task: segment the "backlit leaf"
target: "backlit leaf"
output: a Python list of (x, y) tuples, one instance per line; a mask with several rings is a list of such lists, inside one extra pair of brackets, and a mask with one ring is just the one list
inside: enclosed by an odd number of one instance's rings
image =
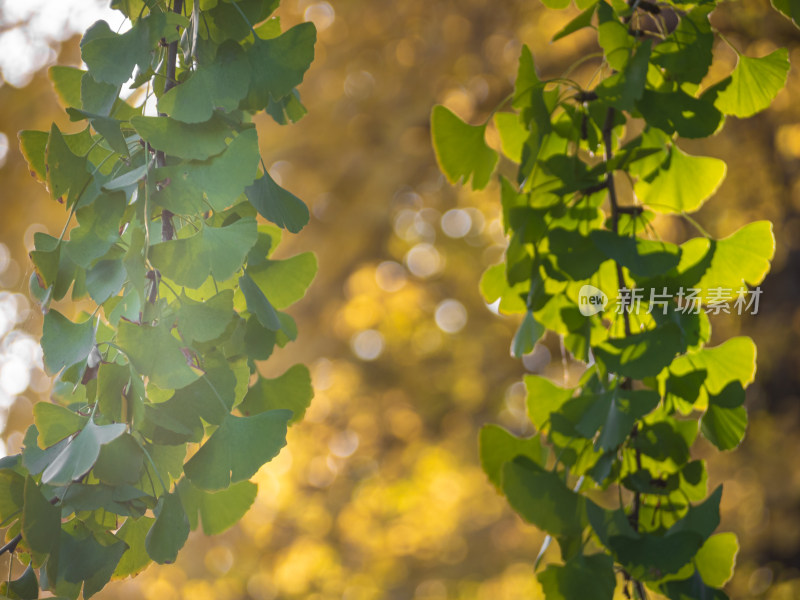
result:
[(154, 244), (150, 249), (150, 259), (163, 275), (179, 284), (192, 288), (199, 288), (211, 274), (218, 281), (223, 281), (233, 276), (241, 268), (247, 254), (256, 241), (258, 233), (255, 219), (244, 218), (224, 227), (204, 226), (201, 231), (186, 238)]
[(227, 489), (216, 492), (210, 492), (197, 488), (188, 479), (182, 479), (178, 488), (182, 502), (187, 511), (192, 528), (196, 528), (198, 524), (198, 514), (203, 527), (203, 532), (207, 535), (215, 535), (225, 531), (237, 523), (247, 512), (255, 500), (258, 490), (258, 486), (250, 481), (243, 481), (233, 484)]
[(272, 306), (278, 310), (284, 310), (302, 298), (311, 284), (317, 272), (317, 259), (313, 252), (306, 252), (283, 260), (269, 260), (255, 268), (248, 268), (248, 274), (264, 293)]
[(504, 429), (496, 425), (486, 425), (481, 428), (479, 442), (481, 464), (489, 479), (497, 488), (501, 488), (503, 469), (505, 464), (520, 455), (524, 456), (541, 465), (545, 455), (539, 436), (524, 438), (517, 437)]
[(699, 209), (707, 199), (716, 192), (726, 175), (726, 163), (718, 158), (692, 156), (685, 153), (674, 144), (669, 147), (665, 160), (653, 178), (639, 179), (635, 186), (636, 193), (643, 203), (656, 212), (693, 212)]
[[(221, 211), (234, 203), (237, 199), (256, 178), (259, 159), (258, 141), (255, 129), (247, 129), (235, 137), (226, 148), (223, 143), (220, 149), (222, 153), (208, 161), (183, 163), (179, 165), (163, 167), (156, 170), (154, 176), (163, 186), (154, 194), (153, 199), (156, 203), (178, 214), (195, 214), (207, 210), (209, 203), (214, 210)], [(204, 195), (208, 203), (203, 200)]]
[(308, 368), (304, 365), (297, 364), (291, 367), (279, 377), (270, 379), (262, 377), (249, 389), (239, 408), (244, 415), (253, 415), (276, 409), (288, 409), (292, 411), (292, 417), (288, 422), (289, 426), (300, 421), (303, 417), (313, 398), (314, 392), (311, 383), (311, 378)]
[(705, 542), (696, 555), (694, 561), (697, 569), (705, 584), (713, 588), (722, 588), (732, 577), (739, 547), (736, 535), (732, 533), (721, 533), (712, 536)]
[(753, 58), (742, 55), (738, 56), (738, 63), (731, 76), (731, 81), (717, 94), (715, 105), (721, 112), (742, 118), (750, 116), (767, 108), (772, 102), (778, 93), (785, 85), (789, 70), (788, 52), (786, 48), (781, 48), (762, 58)]
[(484, 138), (486, 125), (473, 126), (466, 123), (444, 106), (438, 105), (432, 110), (431, 124), (434, 150), (440, 167), (450, 182), (455, 183), (461, 180), (465, 183), (472, 178), (472, 188), (477, 190), (485, 188), (489, 181), (498, 159), (497, 153), (487, 146)]
[(220, 426), (185, 465), (184, 471), (193, 484), (202, 489), (211, 491), (225, 489), (232, 483), (248, 479), (254, 475), (261, 466), (275, 457), (286, 442), (287, 425), (292, 416), (290, 410), (271, 410), (254, 416), (246, 417), (227, 416)]

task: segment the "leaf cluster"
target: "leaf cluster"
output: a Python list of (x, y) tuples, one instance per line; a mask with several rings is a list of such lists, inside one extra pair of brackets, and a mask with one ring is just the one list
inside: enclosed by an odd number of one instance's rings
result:
[[(287, 426), (301, 419), (313, 395), (308, 368), (298, 364), (274, 380), (260, 375), (256, 364), (297, 337), (296, 323), (284, 310), (304, 296), (316, 273), (316, 257), (308, 253), (280, 260), (272, 257), (284, 229), (298, 233), (310, 218), (305, 204), (271, 179), (261, 158), (253, 116), (264, 110), (280, 125), (304, 115), (297, 88), (313, 60), (316, 32), (309, 22), (282, 31), (274, 0), (160, 2), (132, 0), (111, 3), (129, 19), (129, 30), (117, 34), (103, 20), (90, 27), (80, 43), (86, 70), (56, 66), (49, 71), (56, 93), (72, 121), (82, 124), (77, 133), (64, 133), (54, 124), (49, 131), (22, 131), (19, 142), (32, 171), (69, 213), (61, 236), (37, 235), (31, 256), (35, 269), (29, 285), (45, 312), (42, 341), (45, 368), (56, 380), (51, 403), (38, 403), (21, 454), (3, 459), (0, 470), (0, 518), (13, 551), (28, 567), (21, 579), (10, 582), (3, 593), (12, 598), (37, 598), (40, 588), (62, 598), (91, 597), (111, 579), (137, 574), (151, 562), (172, 563), (193, 528), (214, 534), (234, 526), (254, 502), (257, 486), (248, 480), (286, 444)], [(97, 309), (73, 318), (51, 306), (71, 293), (72, 300), (91, 299)]]
[[(432, 109), (432, 141), (441, 169), (451, 182), (470, 181), (473, 190), (487, 187), (498, 164), (515, 166), (515, 177), (499, 176), (504, 228), (509, 240), (504, 262), (487, 270), (480, 285), (484, 298), (504, 312), (524, 315), (510, 349), (517, 358), (532, 351), (548, 330), (561, 337), (566, 351), (587, 366), (577, 386), (561, 387), (538, 375), (526, 375), (527, 411), (537, 435), (522, 439), (494, 425), (485, 426), (480, 439), (482, 465), (490, 480), (523, 518), (559, 541), (562, 564), (550, 564), (537, 575), (548, 599), (611, 598), (620, 587), (631, 597), (646, 598), (646, 588), (676, 600), (726, 597), (721, 588), (732, 574), (738, 545), (733, 534), (717, 533), (721, 487), (708, 494), (704, 461), (692, 459), (691, 447), (700, 434), (721, 451), (738, 447), (746, 432), (745, 388), (755, 375), (755, 346), (749, 337), (737, 337), (710, 348), (711, 325), (707, 314), (716, 302), (734, 300), (764, 279), (775, 250), (770, 222), (753, 222), (719, 240), (699, 228), (701, 235), (677, 245), (660, 239), (653, 219), (677, 218), (697, 226), (692, 216), (718, 189), (726, 174), (726, 163), (714, 157), (694, 156), (680, 148), (679, 139), (709, 137), (719, 130), (728, 116), (747, 117), (768, 107), (785, 83), (789, 68), (786, 48), (762, 57), (739, 56), (735, 69), (722, 80), (704, 88), (717, 35), (709, 20), (715, 2), (661, 3), (582, 0), (576, 3), (583, 12), (554, 37), (559, 39), (587, 27), (596, 33), (601, 74), (588, 89), (568, 78), (541, 80), (528, 47), (523, 47), (509, 111), (498, 111), (485, 124), (469, 125), (443, 105)], [(586, 289), (606, 296), (605, 311), (585, 310)], [(486, 143), (485, 132), (491, 124), (499, 133), (504, 160)], [(625, 305), (625, 291), (644, 289), (639, 306)], [(684, 290), (697, 289), (698, 310), (688, 310)], [(569, 2), (548, 0), (546, 6), (565, 9)], [(624, 177), (631, 193), (619, 192)]]

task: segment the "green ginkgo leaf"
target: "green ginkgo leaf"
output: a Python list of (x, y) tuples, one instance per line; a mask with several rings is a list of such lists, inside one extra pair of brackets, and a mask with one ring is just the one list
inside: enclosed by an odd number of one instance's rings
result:
[(55, 310), (50, 310), (44, 317), (42, 343), (45, 367), (49, 373), (56, 374), (63, 368), (80, 362), (86, 359), (94, 346), (95, 342), (95, 335), (94, 322), (90, 319), (81, 323), (74, 323)]
[(70, 230), (70, 239), (65, 245), (65, 250), (73, 262), (84, 268), (89, 267), (95, 260), (104, 256), (120, 237), (120, 222), (126, 207), (125, 194), (117, 193), (105, 194), (96, 200), (92, 205), (78, 209), (76, 213), (79, 226)]
[(33, 406), (34, 420), (39, 433), (38, 443), (41, 448), (47, 448), (75, 433), (83, 428), (88, 421), (88, 417), (79, 414), (65, 407), (48, 402), (38, 402)]
[(433, 108), (431, 122), (433, 145), (439, 165), (450, 182), (455, 183), (463, 178), (464, 183), (472, 178), (472, 188), (476, 190), (485, 188), (489, 181), (498, 159), (498, 154), (486, 144), (485, 137), (486, 125), (473, 126), (464, 122), (446, 107), (438, 105)]
[(99, 455), (102, 445), (109, 443), (124, 433), (127, 425), (123, 423), (98, 426), (90, 419), (78, 435), (69, 442), (44, 471), (42, 477), (42, 482), (52, 485), (67, 485), (84, 475), (93, 467)]
[(722, 588), (732, 577), (739, 548), (736, 534), (728, 532), (712, 535), (702, 546), (695, 557), (694, 563), (704, 583), (713, 588)]
[(115, 85), (121, 85), (129, 80), (135, 66), (149, 64), (151, 49), (150, 44), (151, 30), (151, 19), (142, 19), (124, 34), (116, 34), (105, 21), (99, 21), (87, 30), (81, 42), (81, 56), (93, 78), (97, 81)]
[(194, 369), (190, 367), (178, 341), (171, 333), (172, 324), (165, 320), (155, 326), (144, 324), (140, 325), (122, 320), (119, 325), (117, 343), (139, 374), (149, 377), (151, 382), (161, 389), (179, 389), (188, 385), (197, 379), (199, 375)]
[(778, 93), (785, 85), (790, 66), (788, 58), (788, 49), (781, 48), (764, 57), (754, 58), (741, 55), (728, 83), (717, 92), (715, 106), (723, 113), (743, 118), (748, 117), (769, 107)]
[(292, 417), (287, 424), (291, 425), (300, 421), (303, 417), (313, 398), (314, 393), (308, 368), (304, 365), (299, 364), (293, 366), (277, 378), (265, 378), (260, 376), (254, 385), (250, 387), (243, 401), (239, 406), (240, 411), (245, 415), (259, 414), (270, 410), (283, 409), (288, 409), (292, 411)]
[(75, 67), (71, 67), (59, 65), (56, 65), (49, 68), (47, 73), (56, 94), (63, 108), (74, 107), (81, 107), (81, 87), (83, 76), (85, 72)]
[(162, 151), (169, 155), (191, 160), (205, 160), (224, 151), (227, 147), (226, 139), (232, 135), (229, 124), (220, 117), (216, 115), (206, 122), (189, 124), (167, 117), (154, 117), (136, 116), (131, 119), (131, 124), (140, 136), (154, 148)]
[(248, 311), (257, 318), (259, 323), (264, 327), (271, 331), (277, 331), (281, 329), (282, 325), (277, 312), (271, 304), (263, 291), (246, 271), (239, 280), (240, 288), (246, 300)]
[(557, 474), (546, 470), (525, 456), (518, 456), (513, 460), (506, 463), (503, 469), (502, 489), (512, 507), (527, 521), (535, 525), (540, 529), (554, 536), (579, 536), (587, 524), (584, 497), (569, 489)]
[(57, 126), (53, 123), (49, 136), (45, 155), (47, 178), (47, 183), (52, 198), (59, 200), (66, 195), (66, 200), (68, 207), (77, 202), (88, 185), (91, 177), (87, 169), (87, 161), (85, 157), (77, 155), (70, 147)]
[(41, 490), (32, 477), (28, 476), (25, 481), (24, 494), (24, 504), (21, 529), (26, 545), (35, 552), (46, 554), (57, 544), (61, 530), (61, 509), (48, 501), (44, 496)]
[(180, 482), (178, 489), (183, 505), (186, 509), (191, 528), (196, 529), (199, 523), (197, 517), (202, 522), (203, 532), (207, 535), (215, 535), (225, 531), (234, 525), (244, 516), (255, 501), (259, 486), (249, 481), (243, 481), (233, 484), (229, 488), (216, 492), (209, 492), (196, 487), (189, 480), (184, 478)]
[(250, 66), (240, 45), (231, 41), (220, 46), (213, 62), (198, 67), (187, 80), (171, 89), (158, 100), (158, 110), (174, 119), (187, 123), (201, 123), (210, 119), (215, 109), (221, 109), (227, 112), (236, 110), (241, 100), (248, 92), (250, 72)]
[(198, 302), (189, 298), (184, 294), (181, 298), (180, 307), (178, 311), (178, 329), (188, 342), (209, 342), (221, 336), (225, 331), (234, 315), (233, 310), (233, 290), (223, 290), (214, 296), (203, 302)]
[(701, 420), (701, 431), (704, 437), (721, 450), (730, 450), (736, 448), (744, 438), (747, 425), (747, 412), (743, 405), (745, 400), (744, 389), (739, 381), (732, 381), (718, 394), (708, 394), (708, 406)]
[(800, 0), (771, 0), (772, 6), (793, 22), (795, 26), (800, 27)]
[(114, 577), (119, 578), (136, 575), (144, 569), (151, 561), (145, 547), (146, 536), (156, 519), (144, 516), (137, 519), (129, 517), (115, 535), (127, 544), (128, 548), (121, 558), (114, 572)]
[(613, 558), (607, 554), (579, 555), (569, 559), (563, 566), (551, 564), (542, 572), (536, 575), (548, 600), (612, 600), (617, 585)]
[(622, 338), (609, 339), (593, 349), (597, 358), (605, 364), (609, 371), (628, 377), (639, 379), (658, 375), (665, 367), (671, 363), (677, 354), (683, 350), (682, 336), (680, 330), (675, 324), (670, 322), (659, 328), (649, 330)]
[(693, 156), (686, 154), (673, 143), (669, 147), (665, 160), (653, 176), (639, 179), (635, 185), (635, 191), (639, 199), (655, 212), (693, 212), (699, 209), (707, 199), (716, 192), (726, 175), (726, 163), (718, 158)]
[(165, 277), (190, 288), (199, 288), (205, 281), (212, 274), (217, 281), (224, 281), (231, 277), (241, 268), (245, 258), (257, 239), (258, 233), (255, 219), (249, 217), (240, 219), (225, 227), (213, 227), (206, 225), (197, 233), (186, 238), (154, 244), (150, 249), (150, 259)]
[[(674, 398), (687, 403), (697, 410), (705, 410), (709, 404), (709, 395), (719, 395), (733, 382), (738, 382), (742, 388), (753, 382), (756, 369), (756, 347), (751, 338), (742, 336), (732, 338), (717, 346), (703, 348), (678, 357), (661, 377), (664, 382), (666, 398)], [(696, 372), (699, 376), (693, 377)]]
[(269, 260), (255, 268), (248, 268), (248, 273), (253, 280), (261, 289), (273, 307), (278, 310), (283, 310), (303, 298), (308, 288), (312, 283), (317, 271), (317, 260), (315, 254), (311, 252), (306, 252), (283, 260)]
[(527, 438), (521, 438), (516, 436), (497, 425), (485, 425), (480, 432), (479, 443), (481, 464), (490, 481), (499, 489), (502, 485), (502, 476), (504, 465), (518, 456), (525, 456), (538, 464), (542, 464), (545, 456), (545, 452), (539, 436)]
[(295, 26), (275, 38), (263, 40), (256, 36), (253, 44), (247, 51), (247, 59), (250, 64), (250, 87), (245, 103), (246, 107), (252, 110), (266, 109), (271, 100), (277, 101), (291, 93), (293, 89), (303, 81), (304, 75), (314, 58), (314, 45), (316, 41), (316, 29), (313, 23), (307, 22)]
[(225, 489), (232, 483), (248, 479), (254, 475), (260, 467), (275, 457), (286, 443), (287, 425), (292, 416), (292, 412), (288, 410), (272, 410), (254, 416), (246, 417), (227, 416), (220, 426), (185, 465), (184, 471), (193, 484), (202, 489), (211, 491)]
[(277, 184), (266, 170), (246, 191), (247, 198), (250, 202), (262, 216), (273, 223), (294, 233), (299, 232), (309, 221), (309, 211), (305, 203), (294, 195)]
[(536, 344), (546, 331), (546, 327), (536, 320), (531, 311), (527, 311), (512, 341), (511, 348), (511, 355), (516, 358), (520, 358), (524, 355), (532, 352)]
[(728, 298), (734, 297), (739, 289), (748, 284), (754, 286), (761, 283), (769, 270), (771, 261), (775, 252), (775, 240), (770, 221), (756, 221), (747, 224), (732, 234), (719, 240), (710, 240), (706, 238), (693, 238), (681, 246), (682, 258), (678, 270), (682, 272), (690, 271), (702, 274), (692, 287), (700, 289), (702, 298), (707, 298), (711, 290), (717, 289), (728, 290), (725, 294)]
[(189, 522), (178, 492), (174, 491), (166, 494), (160, 498), (154, 510), (156, 519), (145, 538), (145, 549), (152, 560), (159, 564), (169, 564), (175, 561), (178, 553), (187, 540), (190, 531)]
[(233, 204), (244, 191), (256, 179), (259, 160), (258, 140), (256, 130), (252, 128), (242, 132), (233, 139), (227, 147), (222, 146), (222, 153), (210, 160), (199, 162), (191, 162), (160, 168), (155, 171), (154, 177), (163, 184), (153, 196), (153, 201), (177, 214), (193, 214), (206, 211), (209, 203), (214, 210), (221, 211)]

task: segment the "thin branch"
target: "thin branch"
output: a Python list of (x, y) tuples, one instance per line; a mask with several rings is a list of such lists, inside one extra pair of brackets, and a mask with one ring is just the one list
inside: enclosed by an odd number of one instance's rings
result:
[[(619, 234), (619, 216), (624, 212), (620, 209), (612, 170), (606, 173), (605, 181), (608, 189), (611, 212), (611, 228), (615, 234)], [(604, 160), (608, 165), (613, 157), (612, 134), (616, 112), (613, 107), (608, 109), (602, 131), (604, 146)], [(638, 531), (641, 496), (639, 492), (634, 492), (633, 503), (630, 519), (633, 529)], [(639, 600), (646, 600), (647, 595), (643, 585), (639, 580), (633, 579), (634, 588)], [(616, 267), (619, 289), (627, 288), (622, 265), (616, 261)], [(627, 310), (622, 310), (624, 327), (626, 337), (632, 334), (630, 322), (630, 316)], [(637, 469), (641, 470), (641, 452), (636, 448), (635, 457)], [(620, 385), (622, 389), (631, 389), (631, 382), (630, 378), (625, 378)], [(634, 440), (638, 434), (638, 426), (635, 424), (630, 436)]]
[[(164, 93), (166, 93), (177, 85), (176, 73), (177, 65), (177, 54), (178, 44), (177, 40), (169, 43), (167, 50), (166, 79), (164, 87)], [(173, 213), (167, 209), (163, 209), (161, 214), (162, 224), (162, 241), (169, 241), (175, 238), (174, 226), (172, 222)], [(156, 155), (157, 163), (160, 168), (166, 166), (166, 155), (160, 150)], [(174, 0), (172, 11), (177, 14), (181, 14), (183, 9), (183, 0)]]

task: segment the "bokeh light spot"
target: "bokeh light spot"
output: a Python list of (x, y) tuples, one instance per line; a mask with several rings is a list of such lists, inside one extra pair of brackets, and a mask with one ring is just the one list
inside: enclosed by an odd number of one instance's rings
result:
[(447, 333), (453, 334), (462, 330), (467, 322), (467, 312), (465, 308), (459, 301), (452, 299), (448, 299), (441, 302), (437, 307), (435, 313), (435, 318), (437, 326), (443, 331)]
[(308, 6), (304, 12), (304, 20), (307, 21), (313, 22), (316, 28), (319, 32), (323, 31), (332, 25), (335, 20), (335, 12), (333, 7), (327, 2), (319, 2)]
[(413, 275), (423, 279), (431, 277), (439, 273), (443, 266), (443, 259), (438, 251), (433, 245), (426, 243), (420, 243), (411, 248), (405, 256), (406, 265)]
[(377, 284), (383, 291), (392, 293), (400, 290), (406, 284), (406, 271), (404, 267), (398, 263), (393, 261), (384, 261), (377, 266), (375, 276)]
[(377, 359), (383, 351), (384, 347), (384, 340), (382, 335), (377, 330), (369, 329), (356, 334), (351, 341), (351, 346), (355, 354), (362, 360), (369, 361)]
[(450, 209), (441, 217), (441, 225), (442, 229), (447, 236), (453, 238), (461, 238), (465, 236), (469, 233), (472, 226), (472, 219), (467, 211), (460, 209)]

